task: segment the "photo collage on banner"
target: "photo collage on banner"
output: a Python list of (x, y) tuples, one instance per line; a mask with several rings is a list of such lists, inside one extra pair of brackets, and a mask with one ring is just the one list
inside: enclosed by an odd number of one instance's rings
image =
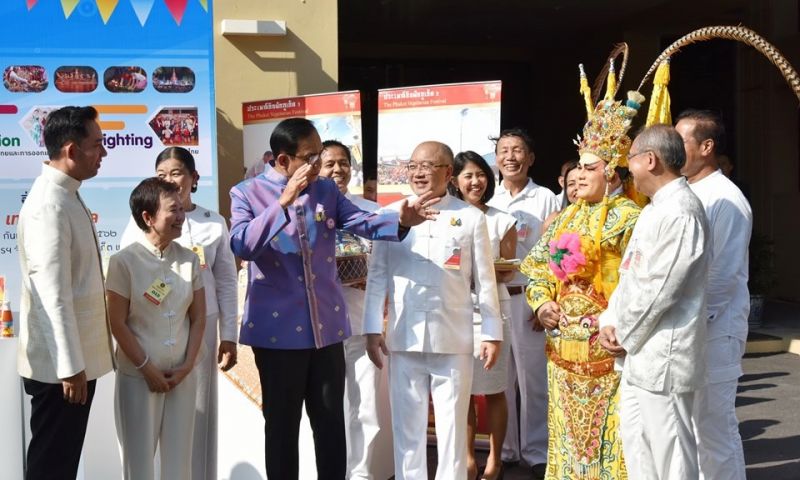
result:
[(494, 144), (490, 139), (500, 133), (501, 81), (481, 82), (383, 89), (378, 91), (378, 150), (377, 169), (381, 195), (379, 199), (381, 204), (387, 204), (411, 193), (407, 179), (406, 165), (416, 145), (424, 141), (433, 140), (447, 144), (455, 154), (462, 151), (471, 150), (483, 156), (496, 172)]
[(19, 263), (17, 258), (16, 227), (20, 208), (34, 179), (41, 173), (42, 162), (47, 160), (43, 132), (48, 113), (60, 107), (93, 105), (97, 110), (107, 153), (97, 177), (85, 182), (79, 191), (94, 216), (104, 261), (119, 248), (120, 238), (130, 216), (128, 198), (134, 186), (145, 177), (153, 176), (156, 155), (166, 146), (182, 146), (193, 152), (200, 176), (199, 188), (193, 199), (207, 208), (217, 209), (217, 177), (213, 71), (212, 2), (208, 0), (127, 0), (109, 1), (49, 0), (4, 0), (0, 5), (0, 14), (5, 21), (0, 33), (0, 70), (3, 84), (0, 89), (0, 201), (3, 225), (0, 234), (0, 275), (6, 277), (6, 299), (19, 300)]

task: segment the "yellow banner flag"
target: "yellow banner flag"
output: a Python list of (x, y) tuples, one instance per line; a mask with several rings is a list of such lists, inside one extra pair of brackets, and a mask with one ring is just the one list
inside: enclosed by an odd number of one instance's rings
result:
[(78, 4), (80, 0), (61, 0), (62, 8), (66, 19), (68, 19)]
[(104, 24), (107, 24), (110, 17), (113, 13), (117, 6), (120, 0), (96, 0), (97, 7), (103, 20)]

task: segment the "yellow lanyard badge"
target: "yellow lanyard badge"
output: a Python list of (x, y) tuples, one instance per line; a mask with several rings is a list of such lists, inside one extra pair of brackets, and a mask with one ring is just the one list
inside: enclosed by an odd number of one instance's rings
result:
[(201, 245), (193, 245), (191, 249), (198, 257), (199, 259), (201, 269), (206, 269), (207, 265), (204, 251), (204, 247)]
[(156, 279), (147, 289), (144, 294), (144, 296), (147, 300), (156, 305), (160, 305), (164, 298), (168, 295), (171, 290), (171, 286), (166, 283), (162, 280)]

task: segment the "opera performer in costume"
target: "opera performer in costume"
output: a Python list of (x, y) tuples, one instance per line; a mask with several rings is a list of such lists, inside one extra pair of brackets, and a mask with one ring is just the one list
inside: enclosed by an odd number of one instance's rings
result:
[[(526, 293), (529, 304), (548, 332), (546, 343), (549, 394), (548, 411), (549, 440), (546, 479), (626, 479), (627, 475), (619, 432), (618, 406), (620, 373), (614, 369), (615, 359), (596, 342), (599, 330), (598, 317), (607, 307), (608, 299), (618, 283), (618, 267), (640, 212), (640, 207), (626, 195), (635, 195), (626, 166), (631, 140), (626, 134), (644, 98), (636, 92), (629, 92), (627, 103), (614, 101), (615, 83), (611, 80), (605, 98), (591, 111), (592, 100), (587, 87), (581, 89), (586, 97), (588, 120), (584, 128), (583, 138), (576, 142), (580, 155), (578, 181), (578, 202), (569, 206), (555, 219), (519, 268), (530, 280)], [(585, 75), (581, 66), (581, 83), (586, 86)]]

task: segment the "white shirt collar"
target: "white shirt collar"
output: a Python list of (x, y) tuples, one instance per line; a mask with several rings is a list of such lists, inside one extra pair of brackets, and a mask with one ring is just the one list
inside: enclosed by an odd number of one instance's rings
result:
[(42, 176), (65, 189), (71, 193), (76, 193), (82, 182), (70, 176), (58, 169), (49, 165), (49, 162), (44, 162), (42, 166)]
[(681, 176), (681, 177), (669, 182), (663, 186), (654, 194), (652, 198), (652, 202), (654, 205), (658, 203), (663, 202), (679, 189), (687, 186), (686, 178)]

